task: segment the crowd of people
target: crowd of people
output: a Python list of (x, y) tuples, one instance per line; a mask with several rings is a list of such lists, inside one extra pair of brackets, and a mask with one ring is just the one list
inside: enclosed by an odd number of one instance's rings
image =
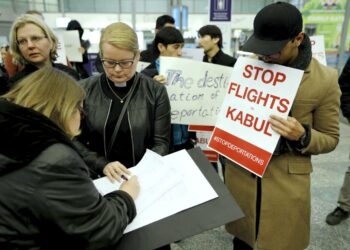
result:
[[(100, 74), (90, 76), (84, 67), (87, 57), (88, 42), (82, 39), (83, 29), (78, 21), (72, 20), (66, 30), (78, 30), (82, 47), (83, 63), (56, 64), (58, 40), (53, 31), (37, 13), (27, 13), (14, 20), (11, 30), (9, 46), (0, 49), (3, 63), (10, 57), (13, 69), (1, 66), (0, 104), (0, 249), (115, 249), (126, 227), (136, 216), (135, 203), (141, 188), (136, 175), (122, 182), (121, 189), (101, 197), (91, 180), (105, 175), (112, 181), (122, 181), (122, 176), (130, 175), (129, 167), (136, 166), (148, 148), (163, 156), (182, 149), (194, 148), (196, 141), (196, 134), (188, 131), (188, 125), (171, 124), (171, 108), (166, 86), (166, 77), (160, 74), (160, 56), (181, 57), (185, 40), (171, 16), (163, 15), (157, 19), (155, 37), (149, 49), (141, 53), (135, 31), (123, 22), (112, 23), (102, 30), (99, 45), (99, 62), (102, 69)], [(300, 250), (308, 247), (310, 236), (310, 214), (311, 210), (310, 177), (312, 170), (311, 155), (331, 152), (339, 142), (339, 119), (340, 105), (345, 117), (349, 119), (349, 60), (338, 83), (337, 71), (322, 65), (312, 57), (310, 38), (302, 31), (303, 21), (300, 11), (293, 5), (281, 1), (267, 6), (258, 12), (254, 20), (254, 33), (243, 46), (242, 50), (253, 53), (262, 61), (302, 70), (304, 74), (289, 116), (285, 119), (276, 115), (270, 116), (271, 129), (281, 136), (266, 172), (261, 179), (230, 160), (222, 157), (221, 161), (225, 167), (225, 184), (246, 216), (226, 225), (226, 230), (234, 236), (233, 243), (234, 249), (271, 249)], [(199, 46), (204, 49), (203, 62), (233, 67), (237, 59), (222, 52), (223, 42), (221, 30), (216, 25), (205, 25), (198, 30)], [(349, 216), (350, 208), (349, 171), (348, 169), (339, 199), (339, 206), (325, 219), (329, 225), (336, 225)], [(152, 63), (141, 72), (136, 72), (138, 61), (147, 61)], [(171, 249), (169, 244), (158, 249)]]

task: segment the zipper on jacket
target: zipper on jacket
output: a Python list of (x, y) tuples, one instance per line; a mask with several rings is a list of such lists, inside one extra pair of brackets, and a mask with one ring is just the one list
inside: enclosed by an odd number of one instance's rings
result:
[(133, 162), (133, 166), (137, 165), (136, 164), (135, 155), (134, 142), (133, 137), (133, 133), (129, 116), (129, 111), (127, 111), (128, 124), (129, 124), (131, 139), (132, 152)]
[(111, 108), (112, 104), (112, 100), (110, 100), (109, 108), (108, 111), (105, 122), (104, 127), (103, 137), (104, 143), (104, 147), (105, 157), (108, 161), (107, 151), (106, 136), (106, 127), (109, 115), (110, 115)]

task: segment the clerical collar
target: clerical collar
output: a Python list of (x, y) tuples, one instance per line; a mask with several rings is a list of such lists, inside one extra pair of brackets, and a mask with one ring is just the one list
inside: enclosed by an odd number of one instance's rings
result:
[(125, 82), (121, 83), (113, 83), (115, 87), (120, 88), (128, 86), (127, 85), (127, 83)]

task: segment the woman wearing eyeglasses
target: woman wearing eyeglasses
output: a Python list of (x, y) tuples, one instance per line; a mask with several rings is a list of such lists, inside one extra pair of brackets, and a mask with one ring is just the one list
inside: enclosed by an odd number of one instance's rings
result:
[[(105, 73), (82, 80), (81, 83), (87, 94), (84, 105), (87, 116), (82, 122), (82, 132), (80, 139), (89, 149), (103, 155), (109, 161), (118, 161), (128, 167), (135, 166), (145, 153), (146, 149), (150, 149), (162, 155), (167, 154), (169, 149), (170, 129), (170, 105), (168, 96), (164, 86), (152, 79), (136, 72), (136, 67), (140, 57), (137, 35), (128, 25), (119, 22), (107, 26), (101, 35), (100, 46), (101, 59)], [(112, 165), (104, 167), (103, 163), (94, 170), (98, 173), (113, 177), (116, 171)]]
[(29, 14), (18, 17), (13, 24), (10, 33), (10, 41), (12, 54), (15, 65), (16, 64), (24, 65), (24, 69), (9, 79), (8, 88), (10, 88), (17, 82), (26, 76), (39, 69), (45, 66), (52, 66), (68, 74), (77, 80), (79, 80), (79, 75), (72, 69), (62, 64), (54, 63), (57, 57), (57, 53), (58, 39), (44, 21), (37, 17)]

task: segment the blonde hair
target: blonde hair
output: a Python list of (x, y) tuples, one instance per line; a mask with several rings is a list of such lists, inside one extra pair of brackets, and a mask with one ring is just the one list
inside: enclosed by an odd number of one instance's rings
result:
[(17, 43), (17, 33), (18, 29), (23, 27), (24, 25), (29, 24), (33, 24), (40, 28), (43, 32), (44, 34), (52, 45), (52, 48), (50, 52), (50, 57), (51, 61), (55, 61), (57, 57), (57, 52), (58, 40), (51, 29), (48, 26), (45, 22), (38, 17), (37, 17), (33, 15), (27, 14), (19, 17), (15, 20), (11, 28), (10, 34), (10, 38), (11, 50), (13, 57), (13, 62), (16, 64), (27, 64), (29, 63), (22, 55), (20, 51), (19, 47)]
[(131, 51), (136, 55), (139, 51), (138, 39), (136, 34), (134, 30), (129, 26), (127, 24), (120, 22), (116, 22), (118, 23), (113, 23), (106, 27), (103, 31), (101, 37), (99, 46), (100, 48), (101, 55), (103, 55), (102, 44), (107, 43), (111, 44), (113, 46), (117, 47), (121, 49), (125, 49)]
[(79, 133), (74, 134), (74, 132), (69, 130), (69, 123), (72, 117), (78, 110), (85, 96), (85, 93), (82, 87), (77, 84), (75, 80), (63, 72), (51, 67), (45, 67), (34, 72), (14, 86), (15, 87), (2, 97), (7, 99), (9, 101), (24, 107), (30, 108), (46, 116), (59, 126), (63, 131), (71, 137), (78, 135)]

